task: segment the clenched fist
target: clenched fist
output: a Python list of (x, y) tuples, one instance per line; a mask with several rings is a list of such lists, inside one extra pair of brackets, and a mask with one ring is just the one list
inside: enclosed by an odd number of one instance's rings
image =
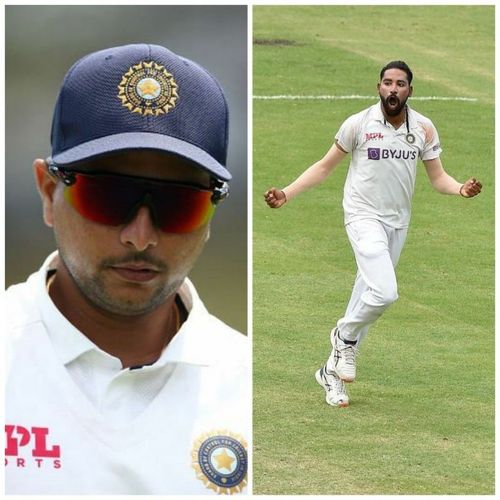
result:
[(464, 197), (468, 198), (473, 197), (477, 195), (481, 192), (482, 186), (481, 182), (480, 182), (474, 178), (470, 178), (470, 179), (466, 181), (460, 189), (460, 194)]
[(280, 208), (287, 200), (285, 193), (281, 190), (277, 189), (273, 187), (268, 190), (264, 193), (264, 198), (267, 204), (271, 208)]

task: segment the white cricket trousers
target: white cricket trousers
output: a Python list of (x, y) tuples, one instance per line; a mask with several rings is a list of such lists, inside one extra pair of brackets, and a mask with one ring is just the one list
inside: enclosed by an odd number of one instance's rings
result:
[(346, 225), (346, 231), (354, 253), (358, 269), (353, 289), (344, 317), (339, 320), (337, 324), (342, 338), (348, 340), (356, 340), (360, 342), (367, 333), (369, 328), (398, 297), (397, 284), (395, 269), (405, 242), (408, 228), (397, 229), (386, 225), (379, 220), (371, 219), (366, 219), (352, 222)]

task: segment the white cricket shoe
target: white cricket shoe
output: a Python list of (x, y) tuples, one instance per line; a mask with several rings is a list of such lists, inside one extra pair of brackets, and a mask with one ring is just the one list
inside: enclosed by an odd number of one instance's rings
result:
[(339, 337), (339, 329), (335, 328), (332, 332), (331, 337), (333, 348), (332, 354), (327, 362), (327, 366), (330, 371), (335, 371), (336, 373), (343, 382), (349, 383), (354, 381), (356, 377), (356, 356), (358, 352), (357, 341), (345, 341)]
[(334, 372), (330, 372), (326, 365), (316, 371), (315, 376), (317, 381), (324, 389), (326, 393), (326, 401), (329, 405), (343, 407), (349, 406), (349, 398), (344, 384)]

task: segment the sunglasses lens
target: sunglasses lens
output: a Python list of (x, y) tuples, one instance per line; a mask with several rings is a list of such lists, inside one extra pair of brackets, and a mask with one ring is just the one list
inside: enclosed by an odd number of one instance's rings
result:
[(156, 222), (162, 231), (174, 233), (184, 233), (194, 231), (209, 221), (216, 209), (211, 201), (212, 192), (191, 187), (171, 184), (155, 181), (140, 181), (113, 175), (94, 175), (76, 174), (76, 183), (65, 189), (65, 198), (82, 216), (92, 221), (102, 224), (115, 226), (125, 224), (130, 221), (138, 207), (143, 203), (153, 210)]
[(108, 225), (119, 225), (123, 223), (129, 215), (131, 207), (139, 194), (132, 184), (127, 188), (127, 183), (119, 182), (113, 176), (76, 174), (76, 183), (69, 187), (65, 191), (65, 198), (83, 217), (98, 223)]
[(174, 233), (185, 233), (193, 231), (204, 225), (210, 220), (214, 213), (216, 207), (211, 203), (212, 191), (200, 190), (192, 188), (180, 186), (165, 186), (164, 189), (156, 191), (153, 198), (153, 205), (156, 211), (159, 226), (162, 231)]

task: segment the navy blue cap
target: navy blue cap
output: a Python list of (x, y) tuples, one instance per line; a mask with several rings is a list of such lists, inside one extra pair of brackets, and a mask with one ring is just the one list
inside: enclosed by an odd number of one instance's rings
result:
[(228, 136), (228, 108), (222, 89), (214, 77), (198, 64), (157, 45), (135, 44), (107, 49), (90, 54), (76, 62), (65, 76), (55, 107), (51, 133), (52, 154), (51, 161), (58, 165), (65, 165), (109, 153), (132, 149), (153, 149), (181, 156), (221, 180), (230, 180), (231, 176), (226, 167)]

